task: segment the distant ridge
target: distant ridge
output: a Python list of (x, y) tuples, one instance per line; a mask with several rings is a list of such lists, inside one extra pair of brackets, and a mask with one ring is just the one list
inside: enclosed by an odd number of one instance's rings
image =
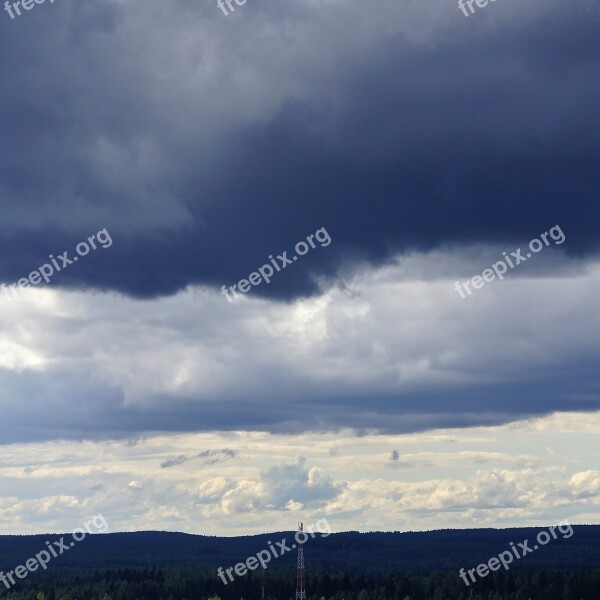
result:
[[(379, 532), (367, 533), (349, 532), (332, 534), (326, 538), (317, 537), (306, 542), (305, 551), (310, 570), (327, 569), (368, 573), (373, 572), (407, 570), (450, 570), (475, 566), (507, 549), (510, 542), (519, 543), (526, 539), (532, 540), (542, 528), (442, 530), (426, 532)], [(52, 571), (61, 572), (73, 570), (138, 568), (149, 567), (196, 567), (209, 569), (231, 566), (267, 547), (267, 541), (275, 542), (286, 538), (291, 546), (294, 531), (236, 537), (219, 537), (169, 532), (144, 531), (90, 536), (53, 562)], [(574, 535), (568, 539), (559, 538), (511, 565), (513, 569), (572, 569), (597, 568), (600, 563), (600, 525), (573, 526)], [(44, 549), (46, 540), (56, 540), (61, 536), (53, 535), (0, 536), (0, 570), (9, 570)], [(271, 562), (269, 568), (295, 568), (295, 552), (290, 552), (284, 556)]]

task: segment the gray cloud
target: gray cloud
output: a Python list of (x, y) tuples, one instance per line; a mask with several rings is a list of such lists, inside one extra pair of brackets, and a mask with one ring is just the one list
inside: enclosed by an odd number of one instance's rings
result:
[(260, 474), (260, 481), (266, 492), (266, 496), (263, 500), (264, 507), (280, 510), (286, 509), (291, 502), (299, 503), (306, 507), (310, 507), (335, 498), (342, 492), (345, 487), (344, 483), (336, 483), (319, 469), (313, 468), (309, 470), (305, 467), (306, 459), (298, 456), (294, 463), (273, 466)]
[(196, 455), (180, 455), (166, 460), (161, 463), (161, 468), (168, 468), (180, 465), (190, 461), (202, 460), (202, 464), (207, 465), (211, 465), (226, 460), (236, 458), (239, 452), (225, 448), (225, 449), (204, 451)]
[[(597, 266), (571, 277), (523, 276), (493, 282), (464, 301), (453, 290), (453, 280), (406, 280), (402, 273), (413, 268), (405, 262), (384, 269), (357, 271), (350, 283), (361, 293), (356, 298), (334, 289), (301, 304), (281, 305), (257, 299), (230, 306), (218, 293), (190, 292), (150, 303), (107, 295), (63, 294), (24, 297), (23, 302), (7, 306), (0, 320), (5, 337), (0, 339), (1, 441), (6, 442), (60, 438), (136, 438), (152, 431), (260, 430), (291, 433), (349, 428), (359, 431), (407, 432), (437, 427), (463, 427), (504, 422), (560, 410), (597, 410), (595, 365), (598, 360), (598, 324), (594, 314), (599, 284)], [(426, 260), (416, 257), (419, 268), (436, 267), (439, 255), (433, 254)], [(190, 450), (182, 457), (167, 457), (169, 461), (183, 461), (195, 456)], [(214, 460), (215, 456), (199, 456), (197, 460)]]

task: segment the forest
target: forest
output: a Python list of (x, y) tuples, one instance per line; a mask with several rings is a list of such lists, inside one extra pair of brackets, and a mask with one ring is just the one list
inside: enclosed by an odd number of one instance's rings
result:
[[(600, 526), (573, 526), (573, 536), (568, 539), (559, 538), (526, 557), (467, 586), (459, 576), (459, 568), (472, 568), (505, 550), (511, 542), (534, 538), (539, 528), (449, 530), (418, 532), (347, 532), (311, 539), (304, 544), (307, 600), (600, 600)], [(8, 589), (0, 584), (0, 600), (261, 600), (264, 579), (265, 600), (294, 600), (296, 580), (296, 551), (272, 561), (264, 571), (255, 570), (225, 585), (217, 575), (217, 567), (228, 568), (267, 547), (269, 542), (286, 538), (291, 542), (294, 533), (286, 532), (227, 538), (168, 532), (137, 532), (90, 536), (49, 563), (47, 569), (32, 573)], [(0, 536), (0, 571), (9, 572), (57, 539), (56, 535)]]
[[(600, 596), (600, 569), (590, 570), (555, 570), (500, 572), (467, 588), (455, 572), (436, 571), (429, 573), (379, 573), (361, 574), (334, 572), (307, 573), (307, 600), (561, 600), (598, 600)], [(90, 572), (73, 576), (52, 576), (28, 580), (11, 591), (0, 590), (0, 599), (12, 600), (261, 600), (262, 575), (256, 572), (237, 579), (226, 587), (217, 577), (215, 573), (195, 568), (145, 568)], [(264, 574), (265, 600), (293, 600), (295, 596), (295, 571), (291, 569), (267, 570)]]

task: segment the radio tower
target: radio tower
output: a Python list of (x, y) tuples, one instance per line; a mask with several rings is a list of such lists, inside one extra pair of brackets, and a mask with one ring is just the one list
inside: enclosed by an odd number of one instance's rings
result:
[[(305, 539), (304, 533), (302, 536), (296, 536), (296, 540), (298, 543), (298, 554), (297, 573), (297, 577), (296, 600), (306, 600), (305, 581), (305, 568), (303, 550), (303, 546)], [(303, 532), (303, 523), (298, 523), (298, 532)], [(298, 537), (303, 537), (303, 542), (298, 541)]]

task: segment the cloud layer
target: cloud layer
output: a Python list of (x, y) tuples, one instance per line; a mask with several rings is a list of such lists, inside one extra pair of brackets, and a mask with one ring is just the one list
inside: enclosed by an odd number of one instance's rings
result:
[(502, 281), (494, 281), (464, 300), (454, 291), (454, 279), (418, 280), (413, 274), (428, 264), (434, 272), (438, 261), (444, 261), (449, 270), (471, 269), (469, 261), (436, 253), (402, 260), (394, 266), (359, 271), (341, 287), (312, 298), (281, 304), (250, 296), (230, 304), (217, 292), (200, 288), (148, 303), (107, 294), (97, 295), (40, 290), (25, 290), (18, 301), (9, 302), (0, 318), (0, 381), (3, 390), (1, 431), (3, 442), (70, 437), (121, 437), (152, 431), (268, 430), (273, 432), (326, 431), (345, 427), (398, 433), (437, 427), (499, 423), (556, 410), (595, 410), (599, 408), (597, 366), (599, 358), (596, 302), (600, 289), (600, 264), (556, 277), (522, 270)]
[(284, 7), (258, 0), (226, 18), (212, 3), (101, 0), (85, 5), (65, 0), (59, 5), (44, 5), (14, 21), (2, 19), (0, 70), (8, 83), (0, 107), (8, 127), (0, 142), (1, 277), (11, 282), (27, 274), (51, 253), (61, 252), (105, 226), (115, 238), (114, 247), (58, 277), (55, 284), (117, 290), (144, 297), (171, 293), (190, 284), (231, 285), (264, 263), (268, 255), (288, 249), (319, 227), (326, 226), (336, 242), (326, 251), (311, 254), (255, 293), (288, 298), (316, 292), (316, 276), (334, 276), (340, 265), (363, 258), (378, 264), (401, 252), (477, 242), (528, 240), (542, 228), (559, 223), (569, 234), (568, 254), (594, 253), (598, 250), (599, 126), (593, 110), (600, 99), (600, 85), (593, 69), (600, 56), (596, 14), (560, 1), (502, 2), (466, 19), (453, 3), (379, 0), (376, 7), (354, 0), (347, 2), (300, 0)]
[[(333, 530), (423, 530), (444, 527), (496, 527), (555, 524), (567, 517), (571, 523), (597, 522), (600, 517), (600, 462), (596, 449), (600, 423), (600, 414), (557, 413), (549, 417), (489, 428), (447, 429), (421, 434), (385, 435), (356, 437), (350, 432), (286, 436), (263, 433), (191, 434), (138, 438), (116, 442), (57, 442), (4, 446), (0, 463), (0, 487), (11, 492), (0, 499), (0, 533), (70, 531), (101, 511), (112, 531), (162, 529), (221, 535), (237, 535), (293, 529), (299, 519), (311, 524), (325, 517)], [(175, 468), (161, 468), (171, 456), (196, 454), (221, 455), (227, 446), (237, 459), (211, 462), (185, 461)], [(400, 460), (390, 460), (395, 450)]]

